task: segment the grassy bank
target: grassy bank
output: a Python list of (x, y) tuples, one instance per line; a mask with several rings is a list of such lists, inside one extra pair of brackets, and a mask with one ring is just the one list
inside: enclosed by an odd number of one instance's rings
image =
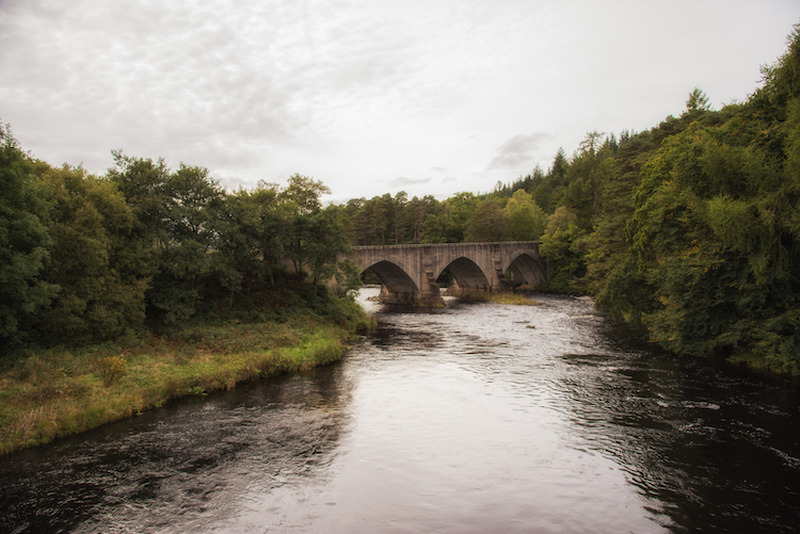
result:
[(0, 373), (0, 454), (50, 441), (54, 438), (83, 431), (157, 407), (174, 398), (233, 388), (236, 384), (286, 372), (304, 370), (340, 359), (357, 331), (369, 324), (363, 312), (351, 314), (347, 321), (329, 319), (308, 311), (285, 321), (249, 323), (232, 321), (220, 326), (197, 324), (175, 332), (149, 336), (126, 346), (107, 345), (75, 349), (52, 349), (28, 352), (19, 356), (14, 364)]
[(456, 295), (463, 300), (473, 302), (488, 302), (497, 304), (518, 305), (539, 305), (539, 302), (531, 298), (526, 293), (500, 292), (460, 292)]

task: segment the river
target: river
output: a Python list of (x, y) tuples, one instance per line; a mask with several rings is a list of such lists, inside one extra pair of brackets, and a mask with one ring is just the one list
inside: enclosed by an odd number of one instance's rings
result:
[(448, 308), (430, 312), (390, 311), (364, 300), (378, 316), (378, 331), (358, 343), (342, 362), (328, 367), (248, 385), (226, 392), (182, 400), (126, 421), (0, 458), (0, 532), (135, 532), (139, 533), (306, 532), (482, 533), (487, 532), (577, 533), (594, 532), (793, 532), (800, 528), (800, 393), (797, 388), (697, 360), (679, 360), (629, 340), (582, 299), (540, 295), (541, 306), (475, 305), (448, 299)]

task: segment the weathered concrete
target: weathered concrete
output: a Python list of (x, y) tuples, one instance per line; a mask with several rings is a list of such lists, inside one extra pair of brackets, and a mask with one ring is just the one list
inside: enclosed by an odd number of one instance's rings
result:
[(442, 303), (437, 279), (446, 268), (452, 273), (460, 289), (466, 291), (496, 291), (509, 289), (503, 277), (508, 270), (514, 280), (528, 285), (535, 286), (544, 282), (546, 270), (538, 250), (538, 242), (501, 242), (497, 243), (473, 243), (353, 247), (353, 257), (362, 272), (371, 269), (382, 281), (381, 299), (385, 302), (409, 304), (436, 305)]

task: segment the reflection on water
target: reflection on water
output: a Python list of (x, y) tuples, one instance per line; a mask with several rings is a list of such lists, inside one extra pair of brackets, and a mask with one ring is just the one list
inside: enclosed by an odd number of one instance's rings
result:
[(378, 332), (359, 343), (342, 363), (307, 373), (251, 385), (202, 399), (191, 399), (103, 429), (0, 459), (0, 532), (433, 532), (614, 532), (713, 531), (786, 532), (796, 531), (800, 484), (800, 447), (795, 429), (800, 420), (797, 390), (694, 361), (681, 361), (628, 343), (582, 300), (541, 295), (542, 306), (520, 307), (448, 301), (448, 308), (429, 313), (380, 310)]

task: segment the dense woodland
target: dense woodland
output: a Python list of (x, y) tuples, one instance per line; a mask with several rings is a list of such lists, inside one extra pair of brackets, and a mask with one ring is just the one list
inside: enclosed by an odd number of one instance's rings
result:
[(161, 161), (129, 157), (116, 151), (114, 167), (103, 177), (90, 176), (83, 169), (66, 166), (55, 168), (24, 153), (7, 127), (0, 132), (0, 179), (3, 185), (0, 213), (0, 341), (5, 351), (34, 342), (43, 345), (91, 343), (138, 335), (142, 330), (176, 327), (200, 316), (205, 319), (240, 317), (271, 320), (296, 308), (330, 305), (331, 297), (322, 284), (340, 270), (336, 257), (348, 249), (345, 234), (319, 200), (328, 190), (318, 181), (299, 175), (292, 176), (286, 187), (263, 183), (254, 189), (226, 193), (204, 168), (182, 165), (173, 172)]
[[(296, 174), (285, 187), (265, 183), (253, 190), (224, 191), (205, 169), (183, 165), (173, 171), (160, 161), (115, 154), (115, 167), (99, 178), (79, 168), (50, 166), (23, 151), (7, 127), (0, 131), (0, 181), (0, 340), (6, 349), (30, 343), (86, 343), (118, 338), (143, 329), (179, 325), (193, 317), (238, 312), (274, 314), (299, 302), (325, 302), (328, 296), (321, 283), (337, 271), (336, 257), (351, 245), (520, 240), (539, 240), (551, 275), (546, 290), (595, 296), (598, 306), (658, 344), (680, 355), (731, 357), (780, 370), (800, 373), (800, 27), (796, 26), (786, 54), (773, 66), (763, 68), (764, 82), (745, 102), (730, 104), (715, 112), (700, 89), (692, 92), (680, 117), (670, 116), (651, 130), (608, 135), (590, 132), (571, 157), (559, 150), (547, 172), (540, 168), (487, 194), (459, 193), (443, 201), (399, 193), (322, 207), (319, 197), (328, 191), (322, 183)], [(356, 283), (357, 273), (345, 265), (346, 285)]]

